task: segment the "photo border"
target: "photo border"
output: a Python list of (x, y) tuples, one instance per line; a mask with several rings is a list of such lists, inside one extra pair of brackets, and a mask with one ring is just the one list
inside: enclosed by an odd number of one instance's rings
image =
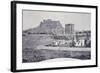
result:
[[(98, 7), (97, 6), (83, 5), (79, 5), (69, 4), (65, 4), (51, 3), (38, 2), (34, 2), (22, 1), (11, 1), (11, 70), (12, 72), (16, 72), (31, 71), (36, 71), (49, 70), (53, 70), (57, 69), (55, 70), (60, 69), (69, 69), (78, 68), (82, 68), (97, 67), (98, 65), (98, 50), (97, 48), (98, 44), (98, 40), (97, 42), (98, 38), (97, 35), (98, 37), (98, 30), (97, 32), (98, 28), (97, 30), (98, 24)], [(96, 56), (96, 64), (94, 65), (89, 65), (81, 66), (67, 67), (61, 67), (47, 68), (33, 69), (29, 69), (17, 70), (16, 65), (17, 65), (16, 62), (17, 64), (16, 59), (17, 58), (16, 55), (17, 57), (16, 53), (17, 55), (16, 50), (16, 46), (17, 48), (16, 44), (17, 40), (16, 39), (16, 33), (17, 35), (16, 31), (16, 27), (17, 29), (16, 24), (17, 22), (16, 21), (17, 17), (16, 19), (17, 15), (16, 17), (17, 8), (17, 4), (28, 4), (43, 5), (57, 6), (61, 6), (74, 7), (89, 8), (95, 8), (96, 10), (96, 16), (95, 14), (96, 18), (96, 21), (95, 19), (96, 23), (96, 29), (95, 27), (96, 31), (96, 36), (95, 34), (96, 37), (95, 42), (96, 40), (96, 45), (95, 43), (96, 49), (96, 54), (95, 52)]]

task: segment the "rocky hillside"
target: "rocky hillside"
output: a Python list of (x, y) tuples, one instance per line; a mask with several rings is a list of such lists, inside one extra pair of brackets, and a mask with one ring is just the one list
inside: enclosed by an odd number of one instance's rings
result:
[(35, 48), (40, 45), (44, 45), (49, 44), (54, 40), (54, 35), (58, 36), (56, 35), (62, 35), (64, 33), (64, 29), (59, 21), (53, 21), (50, 19), (46, 19), (48, 20), (42, 20), (44, 21), (40, 22), (40, 24), (37, 28), (33, 28), (25, 31), (23, 31), (23, 38), (22, 36), (23, 41), (22, 39), (23, 45), (23, 49), (26, 48)]
[(60, 35), (64, 33), (64, 29), (61, 24), (60, 21), (53, 21), (50, 19), (46, 19), (48, 20), (43, 20), (41, 23), (40, 21), (40, 25), (36, 28), (31, 29), (24, 31), (23, 30), (23, 34), (51, 34)]

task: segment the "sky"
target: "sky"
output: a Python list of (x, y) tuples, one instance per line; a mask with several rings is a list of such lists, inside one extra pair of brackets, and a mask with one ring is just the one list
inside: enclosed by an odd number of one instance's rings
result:
[(83, 13), (69, 12), (58, 12), (54, 11), (56, 12), (52, 11), (42, 11), (28, 10), (23, 10), (23, 15), (22, 13), (23, 17), (23, 30), (28, 30), (26, 29), (34, 28), (39, 26), (41, 21), (43, 21), (45, 19), (52, 19), (54, 21), (58, 21), (58, 19), (64, 28), (65, 26), (65, 24), (75, 24), (74, 28), (75, 27), (74, 29), (79, 31), (80, 29), (80, 31), (85, 30), (90, 30), (91, 28), (91, 14), (89, 13)]

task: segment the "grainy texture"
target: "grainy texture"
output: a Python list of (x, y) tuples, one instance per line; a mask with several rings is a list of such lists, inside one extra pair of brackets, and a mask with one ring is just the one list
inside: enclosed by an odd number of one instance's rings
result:
[[(90, 28), (87, 30), (81, 30), (83, 31), (77, 30), (76, 32), (75, 27), (76, 27), (74, 23), (72, 24), (65, 24), (65, 27), (63, 27), (60, 21), (61, 20), (54, 21), (56, 20), (48, 19), (44, 19), (44, 20), (40, 22), (39, 26), (25, 30), (23, 30), (22, 35), (22, 45), (23, 43), (22, 48), (23, 46), (22, 57), (23, 58), (22, 61), (23, 63), (36, 62), (40, 62), (46, 60), (59, 58), (63, 59), (61, 58), (73, 58), (79, 60), (77, 59), (82, 60), (86, 60), (91, 59), (91, 33)], [(23, 18), (23, 22), (25, 21)]]

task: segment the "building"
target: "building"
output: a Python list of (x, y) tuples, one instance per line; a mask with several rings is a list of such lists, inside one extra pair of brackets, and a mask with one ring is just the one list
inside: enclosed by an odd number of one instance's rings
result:
[(74, 24), (65, 24), (65, 33), (66, 37), (67, 37), (72, 40), (74, 37)]
[[(86, 47), (91, 47), (91, 31), (87, 31), (89, 30), (85, 31), (77, 31), (75, 34), (74, 40), (75, 38), (76, 41), (82, 41), (80, 43), (78, 42), (80, 44), (81, 43), (80, 47), (81, 46)], [(85, 45), (82, 45), (83, 44)]]
[(74, 32), (74, 24), (65, 24), (65, 34), (73, 34)]
[(76, 39), (90, 39), (91, 37), (91, 31), (79, 31), (75, 33), (76, 37)]

